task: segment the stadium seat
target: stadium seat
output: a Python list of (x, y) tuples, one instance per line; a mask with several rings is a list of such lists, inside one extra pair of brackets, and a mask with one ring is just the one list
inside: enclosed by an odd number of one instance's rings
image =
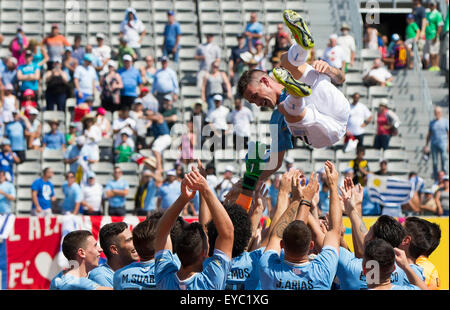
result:
[(312, 152), (312, 160), (313, 158), (315, 162), (316, 161), (322, 162), (323, 165), (326, 160), (334, 161), (335, 155), (335, 154), (334, 150), (328, 149), (313, 149)]
[(27, 162), (31, 161), (35, 162), (36, 161), (40, 161), (41, 157), (41, 152), (38, 150), (27, 150), (26, 153), (26, 160)]
[(296, 161), (306, 161), (310, 162), (311, 160), (311, 151), (307, 149), (293, 149), (288, 151), (288, 156)]
[(389, 150), (385, 150), (383, 154), (383, 158), (387, 159), (389, 162), (398, 161), (405, 161), (405, 159), (406, 159), (404, 150), (392, 149), (387, 149)]
[(16, 185), (20, 187), (30, 187), (34, 181), (40, 177), (39, 175), (25, 175), (19, 174), (17, 177), (16, 181)]
[(124, 175), (125, 174), (136, 174), (137, 170), (138, 172), (138, 167), (136, 163), (132, 162), (125, 162), (123, 163), (118, 163), (117, 162), (116, 167), (120, 167)]
[[(123, 179), (127, 181), (130, 187), (134, 187), (138, 186), (139, 181), (137, 176), (135, 175), (123, 175), (122, 178)], [(135, 171), (136, 173), (136, 170)]]
[(43, 121), (45, 122), (50, 121), (55, 119), (61, 122), (65, 122), (65, 113), (61, 111), (44, 111), (43, 114)]
[(32, 204), (31, 200), (18, 200), (15, 204), (15, 213), (20, 214), (29, 214), (31, 210), (32, 206)]
[(46, 161), (62, 161), (63, 157), (64, 159), (64, 154), (62, 150), (56, 150), (45, 148), (42, 154), (42, 159)]
[(45, 158), (41, 165), (42, 169), (44, 169), (48, 167), (52, 168), (53, 171), (56, 176), (56, 174), (60, 175), (64, 175), (65, 173), (65, 165), (62, 160), (58, 161), (46, 161)]
[(30, 203), (30, 208), (31, 206), (31, 201), (32, 197), (31, 188), (19, 188), (17, 191), (17, 199), (20, 200), (28, 200)]
[(111, 175), (96, 175), (96, 181), (103, 186), (107, 186), (106, 185), (109, 181), (113, 180), (113, 176)]
[(40, 174), (41, 172), (40, 163), (32, 162), (27, 162), (27, 161), (17, 166), (17, 170), (19, 174), (23, 175), (28, 174), (34, 174), (32, 175)]
[(109, 3), (109, 8), (114, 11), (122, 11), (123, 17), (125, 16), (125, 12), (126, 10), (129, 6), (129, 1), (108, 1)]
[(368, 88), (368, 92), (369, 98), (380, 97), (388, 97), (389, 95), (388, 90), (386, 87), (378, 86), (372, 86)]
[(151, 10), (151, 6), (150, 1), (144, 0), (134, 0), (136, 1), (131, 1), (131, 2), (130, 6), (136, 9), (136, 11), (149, 11)]
[(110, 175), (113, 173), (114, 167), (112, 163), (110, 162), (96, 162), (98, 163), (91, 164), (91, 169), (98, 175), (102, 174), (103, 175)]
[(108, 1), (93, 0), (89, 0), (88, 2), (87, 0), (87, 9), (90, 11), (94, 11), (96, 10), (103, 11), (108, 9)]
[[(162, 11), (167, 15), (167, 11), (172, 10), (174, 9), (174, 5), (172, 1), (163, 1), (159, 0), (157, 1), (152, 1), (153, 5), (153, 9), (156, 11)], [(167, 20), (167, 16), (166, 17)]]
[(336, 160), (338, 161), (342, 161), (346, 160), (348, 161), (356, 158), (356, 153), (355, 151), (351, 152), (344, 153), (343, 150), (337, 150), (336, 153)]
[(378, 50), (368, 49), (362, 49), (361, 52), (361, 58), (364, 60), (372, 60), (372, 61), (377, 58), (380, 58), (381, 56), (380, 52)]
[(221, 1), (220, 4), (221, 10), (224, 12), (240, 12), (241, 8), (241, 2), (232, 0), (233, 1)]

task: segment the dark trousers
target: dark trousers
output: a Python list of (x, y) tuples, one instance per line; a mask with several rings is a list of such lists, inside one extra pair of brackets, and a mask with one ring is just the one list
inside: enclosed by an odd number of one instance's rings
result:
[(131, 110), (131, 107), (134, 102), (136, 98), (137, 97), (131, 96), (122, 96), (121, 94), (120, 99), (120, 106), (121, 108), (125, 106), (129, 107)]
[(16, 154), (19, 158), (20, 159), (20, 163), (23, 163), (26, 159), (26, 151), (21, 151), (13, 150), (14, 154), (15, 152)]
[(67, 95), (66, 93), (57, 94), (53, 94), (46, 91), (46, 95), (47, 107), (46, 106), (47, 111), (53, 111), (55, 106), (56, 106), (57, 110), (60, 111), (65, 111), (65, 107)]
[(357, 148), (358, 147), (363, 146), (364, 134), (360, 134), (362, 135), (356, 135), (353, 137), (357, 140), (358, 140)]
[(83, 215), (90, 216), (99, 216), (103, 215), (101, 211), (84, 211)]
[(385, 150), (389, 148), (389, 143), (391, 136), (389, 135), (376, 135), (375, 137), (374, 144), (374, 148), (377, 149), (381, 149)]
[(126, 212), (125, 206), (119, 207), (111, 207), (110, 205), (109, 210), (109, 216), (125, 216)]

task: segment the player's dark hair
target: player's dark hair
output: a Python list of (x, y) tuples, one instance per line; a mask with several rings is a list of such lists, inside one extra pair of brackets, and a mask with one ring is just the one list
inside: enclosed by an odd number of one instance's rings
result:
[[(176, 244), (178, 236), (180, 235), (183, 230), (183, 228), (190, 224), (184, 220), (183, 217), (179, 216), (176, 221), (170, 232), (171, 239), (174, 255), (176, 252)], [(164, 212), (158, 211), (153, 211), (148, 217), (149, 219), (154, 220), (158, 220), (162, 217), (163, 213)]]
[(389, 243), (393, 247), (398, 247), (406, 235), (405, 229), (402, 226), (395, 218), (387, 215), (381, 215), (377, 220), (372, 226), (374, 238), (382, 239)]
[(142, 258), (149, 258), (154, 256), (154, 248), (153, 244), (155, 237), (156, 224), (158, 223), (158, 220), (152, 220), (148, 218), (134, 227), (132, 231), (133, 241), (134, 246), (138, 254)]
[(407, 217), (404, 224), (406, 233), (411, 238), (408, 250), (409, 254), (412, 258), (416, 259), (420, 256), (425, 254), (430, 249), (431, 245), (431, 241), (432, 237), (428, 221), (421, 219), (417, 217)]
[(428, 222), (430, 230), (431, 237), (430, 242), (430, 247), (426, 252), (425, 254), (427, 257), (431, 255), (438, 246), (439, 246), (441, 238), (441, 230), (439, 225), (435, 223), (429, 222)]
[(238, 96), (243, 97), (248, 85), (252, 80), (254, 78), (253, 75), (257, 72), (264, 74), (268, 74), (266, 72), (258, 69), (254, 69), (250, 70), (244, 71), (240, 78), (238, 82), (237, 88), (237, 92)]
[(190, 266), (198, 262), (201, 255), (204, 250), (206, 250), (207, 244), (207, 238), (201, 224), (197, 222), (194, 222), (186, 226), (178, 237), (174, 248), (178, 256), (183, 267)]
[[(228, 214), (233, 224), (234, 228), (234, 234), (232, 254), (233, 258), (238, 256), (242, 254), (248, 245), (250, 239), (252, 234), (251, 229), (251, 223), (250, 218), (248, 214), (241, 206), (236, 204), (230, 205), (223, 205)], [(215, 246), (215, 242), (218, 236), (218, 232), (216, 226), (212, 220), (207, 225), (208, 238), (209, 244), (209, 256), (212, 256)]]
[(356, 150), (356, 154), (361, 153), (359, 152), (364, 152), (365, 154), (365, 147), (363, 146), (358, 146)]
[(367, 263), (368, 261), (373, 260), (377, 262), (380, 268), (381, 278), (388, 278), (394, 269), (395, 259), (395, 255), (394, 248), (389, 243), (384, 240), (376, 238), (372, 240), (365, 246), (364, 253), (365, 262)]
[(84, 248), (88, 237), (93, 235), (90, 231), (86, 230), (78, 230), (70, 232), (64, 237), (62, 244), (62, 251), (65, 257), (69, 260), (76, 260), (76, 258), (77, 252), (79, 248)]
[(99, 237), (100, 245), (106, 257), (109, 259), (112, 257), (112, 253), (110, 251), (110, 246), (115, 244), (116, 240), (116, 237), (126, 229), (127, 229), (128, 225), (124, 222), (119, 222), (115, 223), (112, 223), (106, 224), (100, 229), (99, 233)]
[(410, 178), (415, 175), (417, 175), (417, 172), (413, 171), (409, 173), (408, 178)]
[(285, 251), (297, 256), (302, 256), (307, 254), (309, 250), (310, 243), (312, 239), (312, 234), (310, 229), (304, 222), (299, 220), (295, 220), (288, 225), (283, 232), (282, 240), (283, 240)]

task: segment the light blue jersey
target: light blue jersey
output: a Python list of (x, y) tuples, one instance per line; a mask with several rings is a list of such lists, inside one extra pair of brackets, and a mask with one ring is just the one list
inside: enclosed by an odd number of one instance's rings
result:
[(155, 274), (155, 260), (154, 259), (144, 262), (134, 262), (118, 270), (114, 273), (113, 284), (114, 290), (139, 290), (156, 289)]
[(89, 279), (94, 281), (100, 285), (102, 286), (109, 287), (113, 288), (113, 282), (114, 272), (111, 268), (110, 266), (105, 263), (95, 268), (90, 272), (88, 277)]
[(393, 285), (391, 288), (391, 290), (421, 290), (420, 288), (414, 285)]
[(261, 289), (261, 285), (259, 276), (258, 267), (259, 261), (265, 249), (266, 248), (262, 248), (249, 252), (244, 252), (240, 255), (232, 259), (232, 264), (230, 272), (228, 274), (226, 285), (226, 289), (231, 290), (257, 290)]
[(78, 278), (70, 274), (65, 273), (65, 271), (61, 271), (58, 275), (53, 278), (50, 285), (50, 290), (96, 290), (100, 285), (89, 279), (84, 277)]
[(155, 276), (157, 288), (167, 290), (225, 290), (227, 275), (231, 268), (231, 260), (226, 254), (216, 248), (210, 261), (204, 268), (202, 272), (196, 273), (189, 278), (182, 281), (178, 278), (177, 273), (179, 269), (179, 266), (177, 266), (176, 259), (170, 250), (162, 250), (155, 254)]
[(328, 246), (324, 246), (321, 252), (314, 260), (300, 264), (295, 264), (281, 259), (278, 253), (273, 250), (266, 251), (261, 257), (259, 265), (259, 269), (261, 285), (261, 289), (266, 290), (330, 290), (336, 273), (339, 255), (335, 248)]
[[(362, 263), (363, 259), (355, 257), (354, 253), (351, 252), (344, 248), (340, 247), (338, 268), (336, 275), (339, 280), (341, 290), (362, 290), (367, 289), (366, 277), (363, 273)], [(391, 283), (395, 285), (404, 286), (411, 286), (406, 274), (401, 268), (396, 265), (394, 271), (391, 275)], [(420, 279), (424, 280), (423, 274), (419, 266), (411, 264), (411, 267), (419, 277)]]

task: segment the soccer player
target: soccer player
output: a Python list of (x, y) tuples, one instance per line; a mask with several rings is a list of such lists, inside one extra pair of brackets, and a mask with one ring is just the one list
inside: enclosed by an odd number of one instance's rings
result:
[[(159, 221), (156, 229), (155, 246), (155, 276), (157, 288), (175, 290), (204, 290), (209, 289), (224, 290), (227, 275), (230, 270), (233, 244), (233, 235), (234, 227), (227, 213), (208, 184), (206, 180), (197, 169), (185, 175), (181, 185), (181, 195), (165, 212)], [(210, 261), (207, 265), (203, 267), (203, 262), (208, 256), (208, 244), (207, 237), (200, 223), (192, 223), (186, 227), (177, 239), (176, 251), (181, 263), (180, 269), (176, 264), (172, 252), (172, 245), (169, 236), (170, 231), (180, 213), (188, 202), (195, 197), (197, 191), (203, 195), (218, 231), (218, 236), (215, 243), (215, 249)]]
[(272, 161), (277, 166), (272, 171), (265, 173), (263, 178), (267, 177), (279, 168), (282, 164), (285, 151), (292, 148), (291, 135), (298, 137), (308, 144), (315, 148), (321, 148), (333, 145), (345, 135), (347, 123), (350, 111), (350, 104), (343, 94), (331, 82), (342, 84), (345, 79), (345, 74), (339, 69), (332, 67), (324, 61), (317, 61), (311, 66), (306, 63), (308, 51), (314, 46), (314, 42), (303, 18), (293, 11), (285, 9), (283, 16), (285, 22), (291, 31), (297, 43), (292, 45), (288, 52), (281, 56), (281, 68), (274, 68), (273, 73), (276, 80), (271, 79), (266, 72), (258, 70), (245, 71), (238, 82), (238, 91), (239, 95), (261, 107), (268, 107), (274, 109), (270, 123), (277, 126), (278, 132), (274, 134), (271, 130), (272, 136), (277, 136), (272, 141), (272, 152), (274, 152), (274, 142), (278, 143), (278, 157)]
[(423, 268), (423, 274), (425, 277), (425, 283), (429, 289), (434, 290), (439, 290), (441, 285), (440, 280), (439, 274), (437, 269), (434, 265), (429, 259), (429, 257), (434, 251), (440, 243), (441, 235), (441, 230), (439, 226), (435, 223), (429, 222), (422, 219), (422, 220), (427, 222), (429, 226), (430, 230), (431, 237), (430, 242), (430, 248), (415, 260), (417, 265)]
[(101, 286), (95, 282), (87, 278), (89, 273), (93, 268), (97, 267), (102, 250), (93, 236), (92, 233), (86, 230), (77, 230), (69, 233), (64, 237), (62, 245), (62, 250), (65, 257), (69, 260), (70, 268), (62, 271), (52, 279), (50, 286), (50, 290), (110, 290), (111, 288)]
[(403, 251), (399, 250), (395, 252), (393, 247), (387, 242), (381, 239), (374, 239), (368, 243), (364, 251), (363, 266), (368, 266), (363, 268), (363, 272), (366, 277), (373, 275), (373, 281), (366, 283), (369, 290), (418, 290), (420, 287), (413, 285), (397, 285), (391, 283), (391, 274), (396, 268), (395, 262), (397, 261), (398, 265), (405, 269), (408, 272), (414, 274), (414, 271), (409, 266), (408, 261)]
[[(277, 222), (264, 253), (260, 259), (259, 266), (261, 289), (294, 290), (330, 290), (335, 275), (338, 263), (342, 218), (342, 212), (340, 206), (338, 192), (338, 172), (332, 163), (328, 161), (325, 164), (326, 179), (330, 189), (330, 223), (331, 229), (325, 235), (321, 252), (311, 261), (308, 256), (309, 252), (314, 248), (311, 231), (307, 223), (313, 198), (319, 187), (317, 175), (312, 174), (306, 187), (301, 185), (305, 180), (297, 178), (293, 180), (292, 202)], [(280, 258), (281, 247), (284, 249), (284, 259)]]
[(107, 262), (92, 270), (89, 275), (89, 279), (90, 279), (101, 285), (113, 288), (113, 279), (115, 271), (128, 265), (131, 263), (139, 260), (139, 256), (133, 244), (133, 238), (130, 230), (125, 222), (119, 222), (117, 223), (110, 223), (103, 226), (100, 230), (99, 234), (100, 244), (107, 258)]

